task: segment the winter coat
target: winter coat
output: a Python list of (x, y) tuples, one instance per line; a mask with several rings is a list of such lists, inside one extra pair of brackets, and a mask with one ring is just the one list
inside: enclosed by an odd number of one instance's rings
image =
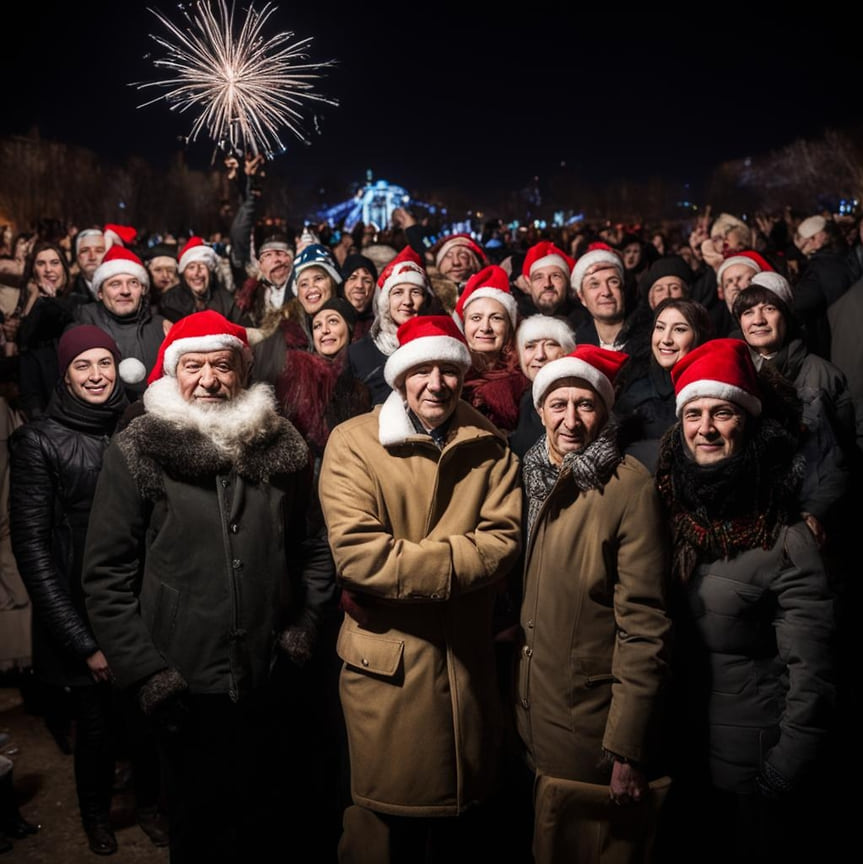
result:
[[(863, 277), (856, 282), (837, 300), (828, 309), (828, 318), (831, 331), (831, 361), (842, 370), (847, 379), (855, 409), (857, 447), (863, 454), (863, 340), (860, 335), (863, 331)], [(862, 250), (863, 245), (858, 245), (855, 249)]]
[(526, 549), (521, 624), (524, 643), (517, 663), (516, 726), (535, 770), (552, 777), (608, 785), (612, 764), (603, 751), (648, 766), (656, 754), (650, 751), (667, 669), (666, 653), (671, 621), (666, 613), (666, 589), (669, 573), (668, 541), (659, 501), (650, 472), (636, 460), (625, 456), (604, 488), (579, 492), (568, 471), (562, 471), (538, 514)]
[(519, 404), (518, 424), (509, 436), (510, 448), (521, 458), (536, 442), (546, 432), (533, 402), (532, 387), (528, 387), (522, 395)]
[(107, 451), (95, 496), (85, 552), (84, 585), (90, 619), (120, 687), (135, 685), (166, 669), (177, 669), (192, 693), (228, 694), (234, 700), (265, 683), (275, 657), (276, 641), (285, 625), (301, 619), (312, 628), (333, 597), (332, 568), (323, 533), (310, 529), (311, 477), (307, 445), (289, 422), (276, 414), (270, 389), (260, 384), (246, 392), (244, 428), (236, 431), (231, 452), (216, 446), (207, 433), (182, 415), (182, 396), (167, 397), (177, 382), (163, 378), (149, 386), (144, 403), (147, 410), (118, 432)]
[[(160, 313), (171, 322), (175, 322), (197, 311), (202, 311), (197, 306), (194, 294), (181, 277), (181, 281), (172, 287), (160, 297), (158, 307)], [(251, 318), (240, 310), (235, 304), (233, 295), (219, 284), (211, 285), (203, 308), (213, 310), (221, 314), (230, 321), (245, 326), (252, 326)], [(211, 274), (211, 279), (216, 279), (215, 275)]]
[(495, 595), (520, 551), (521, 500), (518, 461), (509, 450), (502, 434), (465, 402), (458, 403), (442, 450), (426, 435), (416, 433), (397, 392), (380, 408), (342, 423), (332, 431), (324, 455), (319, 488), (339, 581), (352, 603), (339, 634), (340, 692), (350, 751), (351, 792), (354, 803), (385, 813), (418, 816), (453, 816), (488, 797), (493, 787), (504, 720), (499, 699), (492, 634), (492, 617)]
[(39, 678), (55, 685), (89, 685), (94, 683), (85, 661), (99, 649), (88, 621), (81, 581), (83, 551), (92, 501), (104, 453), (120, 411), (127, 404), (125, 398), (116, 399), (113, 409), (96, 410), (71, 396), (61, 383), (49, 403), (46, 416), (21, 425), (11, 436), (10, 501), (11, 540), (18, 568), (33, 605), (33, 664)]

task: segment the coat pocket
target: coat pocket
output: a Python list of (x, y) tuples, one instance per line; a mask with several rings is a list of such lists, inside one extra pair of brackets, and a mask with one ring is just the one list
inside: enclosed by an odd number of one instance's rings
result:
[(340, 658), (348, 665), (362, 671), (386, 677), (393, 677), (400, 671), (404, 649), (404, 641), (342, 628), (338, 637), (337, 652)]

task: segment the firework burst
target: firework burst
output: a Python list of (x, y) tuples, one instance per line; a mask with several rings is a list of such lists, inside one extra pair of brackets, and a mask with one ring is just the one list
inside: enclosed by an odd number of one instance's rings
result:
[(275, 7), (268, 2), (258, 12), (250, 4), (242, 21), (235, 17), (234, 2), (228, 7), (226, 0), (199, 0), (190, 8), (181, 6), (186, 20), (183, 26), (174, 23), (154, 9), (149, 9), (169, 31), (168, 37), (149, 34), (167, 53), (163, 58), (154, 60), (154, 65), (161, 70), (169, 70), (171, 76), (162, 80), (135, 84), (137, 88), (167, 88), (166, 92), (138, 106), (142, 108), (164, 100), (178, 113), (193, 111), (197, 113), (188, 138), (194, 142), (203, 130), (220, 147), (231, 152), (262, 154), (269, 158), (286, 149), (281, 137), (286, 128), (304, 143), (309, 143), (300, 109), (311, 103), (338, 104), (314, 91), (314, 80), (321, 78), (320, 70), (334, 65), (335, 61), (304, 63), (311, 36), (293, 43), (293, 32), (281, 32), (267, 38), (261, 32)]

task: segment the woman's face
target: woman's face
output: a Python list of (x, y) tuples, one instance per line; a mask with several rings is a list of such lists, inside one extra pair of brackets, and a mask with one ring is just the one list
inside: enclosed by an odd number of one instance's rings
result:
[(426, 294), (425, 290), (420, 286), (407, 283), (399, 283), (391, 288), (388, 298), (388, 308), (390, 316), (396, 325), (399, 326), (418, 314), (425, 302)]
[(65, 287), (65, 271), (59, 254), (54, 249), (46, 249), (38, 252), (34, 260), (34, 278), (41, 293), (53, 297)]
[(668, 370), (692, 348), (695, 340), (695, 333), (683, 314), (677, 309), (673, 308), (663, 309), (656, 320), (651, 338), (652, 354), (661, 368)]
[(350, 339), (349, 326), (343, 317), (333, 309), (326, 309), (315, 314), (312, 320), (312, 333), (315, 350), (324, 357), (333, 357), (346, 347)]
[(302, 270), (298, 277), (296, 286), (298, 299), (305, 312), (310, 316), (317, 312), (323, 304), (333, 296), (333, 280), (323, 268), (315, 266), (309, 266)]
[(93, 348), (80, 353), (71, 361), (64, 377), (64, 381), (71, 392), (81, 400), (94, 405), (106, 403), (113, 391), (117, 377), (115, 360), (111, 352), (104, 348)]
[(783, 315), (776, 306), (770, 303), (759, 303), (745, 310), (740, 316), (739, 323), (745, 340), (749, 346), (762, 355), (772, 355), (781, 349), (784, 345), (787, 333), (787, 325)]
[(481, 297), (469, 303), (465, 310), (464, 329), (469, 349), (474, 352), (495, 355), (500, 353), (510, 336), (511, 328), (509, 316), (503, 305), (496, 300), (486, 297)]

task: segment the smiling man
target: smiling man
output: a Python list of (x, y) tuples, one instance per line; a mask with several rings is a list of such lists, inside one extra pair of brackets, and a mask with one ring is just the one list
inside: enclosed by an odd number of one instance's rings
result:
[(517, 462), (498, 429), (459, 397), (470, 356), (463, 336), (451, 316), (415, 316), (398, 328), (399, 346), (386, 362), (385, 377), (393, 392), (382, 406), (336, 426), (328, 440), (321, 469), (319, 489), (346, 613), (337, 644), (341, 659), (340, 694), (349, 742), (352, 805), (345, 812), (338, 857), (342, 861), (456, 861), (481, 856), (488, 843), (481, 816), (492, 792), (500, 751), (503, 716), (498, 692), (492, 629), (494, 598), (520, 550), (521, 497)]

